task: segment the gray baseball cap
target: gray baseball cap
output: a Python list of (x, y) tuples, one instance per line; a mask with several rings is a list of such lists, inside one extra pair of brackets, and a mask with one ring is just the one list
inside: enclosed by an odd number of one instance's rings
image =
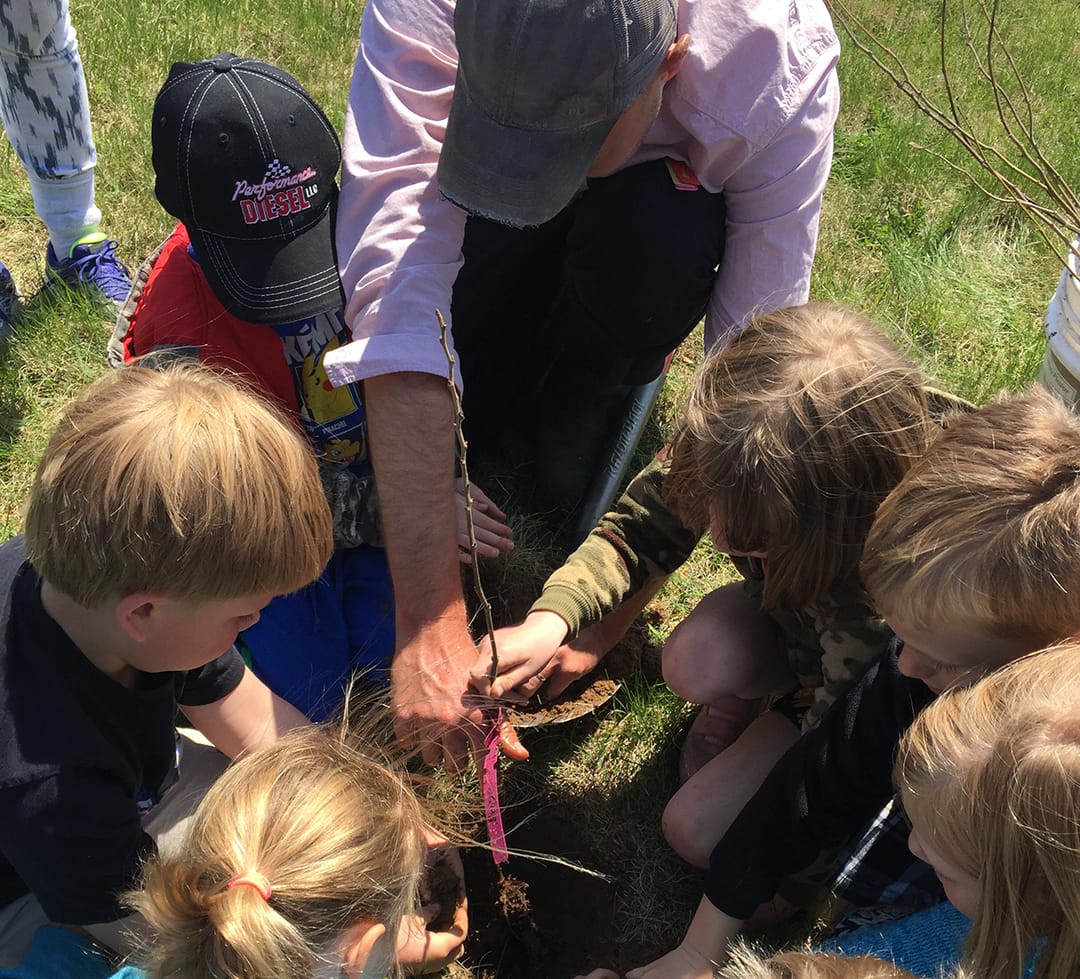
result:
[(459, 62), (451, 110), (437, 175), (442, 194), (466, 210), (512, 226), (536, 226), (554, 217), (574, 197), (618, 117), (643, 90), (659, 68), (677, 32), (676, 0), (458, 0), (454, 20)]

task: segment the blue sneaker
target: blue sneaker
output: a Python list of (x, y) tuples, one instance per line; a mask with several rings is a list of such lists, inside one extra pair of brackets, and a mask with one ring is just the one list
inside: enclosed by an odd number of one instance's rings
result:
[(46, 287), (54, 287), (61, 282), (69, 288), (86, 289), (96, 292), (119, 308), (126, 298), (131, 286), (130, 270), (116, 255), (117, 242), (100, 233), (85, 236), (73, 245), (69, 257), (59, 261), (50, 241), (46, 258)]
[(7, 267), (0, 260), (0, 342), (7, 336), (13, 323), (18, 303), (18, 293), (13, 279)]

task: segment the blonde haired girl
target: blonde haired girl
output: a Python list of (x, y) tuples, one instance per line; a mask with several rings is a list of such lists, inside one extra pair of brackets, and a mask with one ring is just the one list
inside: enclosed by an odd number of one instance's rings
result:
[(1080, 962), (1080, 713), (1080, 643), (1070, 642), (1024, 658), (988, 676), (973, 687), (948, 693), (925, 710), (904, 737), (895, 772), (912, 826), (911, 848), (939, 873), (950, 899), (973, 920), (963, 963), (977, 979), (1012, 979), (1029, 974), (1038, 979), (1074, 979)]
[(402, 777), (345, 743), (332, 729), (307, 727), (236, 763), (211, 788), (195, 815), (183, 851), (148, 862), (141, 889), (130, 896), (131, 905), (143, 915), (156, 933), (143, 962), (149, 979), (302, 979), (384, 977), (400, 964), (431, 972), (459, 956), (467, 927), (463, 894), (447, 932), (426, 932), (419, 916), (418, 893), (430, 835), (416, 796)]

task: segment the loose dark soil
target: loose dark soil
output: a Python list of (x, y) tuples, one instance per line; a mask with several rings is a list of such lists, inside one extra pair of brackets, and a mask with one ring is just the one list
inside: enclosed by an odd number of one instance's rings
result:
[[(487, 850), (473, 849), (464, 854), (470, 914), (470, 935), (466, 945), (465, 963), (477, 979), (567, 979), (600, 965), (629, 967), (642, 961), (642, 949), (615, 940), (614, 910), (617, 881), (605, 881), (556, 864), (513, 856), (497, 868)], [(600, 856), (585, 845), (573, 820), (553, 809), (541, 810), (532, 821), (514, 830), (509, 839), (512, 848), (560, 856), (595, 870), (602, 869)]]
[(590, 676), (576, 682), (556, 700), (546, 702), (541, 699), (535, 699), (528, 705), (508, 711), (509, 718), (516, 727), (523, 728), (568, 722), (591, 713), (611, 699), (620, 687), (620, 682), (603, 676)]
[[(556, 863), (515, 856), (497, 867), (490, 852), (480, 847), (462, 850), (469, 904), (469, 935), (463, 962), (475, 979), (568, 979), (601, 966), (622, 971), (654, 958), (658, 949), (621, 936), (617, 912), (621, 874), (633, 874), (637, 868), (616, 865), (600, 840), (591, 840), (568, 804), (539, 799), (530, 819), (508, 832), (509, 849), (559, 857), (612, 877), (605, 880)], [(608, 702), (626, 679), (639, 670), (649, 681), (660, 679), (659, 648), (651, 644), (645, 624), (640, 619), (593, 673), (576, 682), (556, 701), (533, 700), (529, 705), (509, 711), (512, 722), (522, 727), (537, 727), (582, 718)], [(496, 597), (496, 625), (521, 621), (552, 565), (522, 569), (512, 560), (484, 566), (487, 594)]]
[[(599, 966), (626, 969), (648, 960), (656, 950), (620, 938), (616, 910), (619, 873), (634, 869), (607, 865), (612, 855), (590, 840), (568, 805), (541, 803), (542, 808), (508, 834), (509, 849), (558, 857), (612, 877), (605, 880), (553, 862), (514, 856), (497, 867), (488, 851), (478, 848), (463, 852), (469, 904), (470, 929), (465, 961), (476, 979), (569, 979)], [(659, 649), (650, 644), (645, 627), (638, 622), (592, 674), (574, 683), (557, 701), (532, 703), (509, 713), (514, 723), (524, 728), (572, 721), (592, 712), (612, 698), (624, 680), (639, 670), (652, 680), (659, 676)]]
[(456, 910), (465, 896), (460, 890), (461, 883), (457, 870), (446, 861), (436, 861), (426, 872), (422, 894), (423, 904), (432, 903), (438, 905), (439, 913), (427, 925), (428, 930), (434, 932), (446, 931), (452, 926)]

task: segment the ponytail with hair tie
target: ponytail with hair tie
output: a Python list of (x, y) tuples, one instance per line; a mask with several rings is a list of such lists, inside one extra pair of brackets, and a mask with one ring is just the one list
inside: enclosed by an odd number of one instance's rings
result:
[(355, 925), (379, 922), (388, 934), (379, 954), (365, 961), (364, 979), (403, 974), (392, 960), (403, 918), (419, 913), (419, 886), (427, 850), (424, 811), (404, 776), (344, 740), (339, 729), (312, 726), (295, 730), (228, 767), (198, 805), (181, 852), (155, 855), (144, 867), (142, 887), (127, 897), (133, 910), (141, 912), (156, 934), (143, 956), (146, 979), (252, 979), (340, 979), (345, 950), (342, 943)]
[(264, 901), (269, 901), (273, 893), (272, 887), (266, 877), (258, 871), (251, 871), (246, 873), (234, 875), (227, 884), (227, 889), (232, 889), (242, 886), (249, 886), (256, 890)]

